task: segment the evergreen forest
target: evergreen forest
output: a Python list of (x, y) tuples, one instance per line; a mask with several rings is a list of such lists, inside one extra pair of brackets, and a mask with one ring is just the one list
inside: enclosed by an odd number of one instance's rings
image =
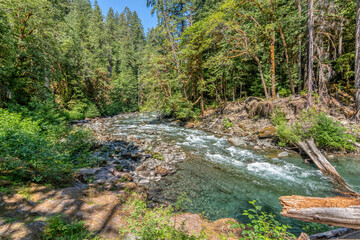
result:
[[(346, 227), (356, 237), (360, 237), (359, 221), (353, 220), (353, 215), (359, 216), (360, 130), (360, 0), (142, 0), (142, 4), (157, 21), (156, 26), (145, 29), (140, 14), (132, 9), (100, 8), (105, 0), (0, 0), (0, 239), (73, 239), (294, 239), (330, 230), (343, 231), (333, 227)], [(115, 225), (113, 218), (121, 219), (122, 227)], [(202, 229), (194, 228), (199, 221)], [(185, 221), (179, 225), (178, 216)]]

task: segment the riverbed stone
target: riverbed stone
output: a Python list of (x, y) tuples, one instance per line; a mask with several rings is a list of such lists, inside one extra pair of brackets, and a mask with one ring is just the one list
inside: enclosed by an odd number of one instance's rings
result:
[(269, 125), (265, 127), (259, 131), (258, 136), (260, 138), (272, 138), (276, 136), (276, 128), (274, 126), (270, 125)]
[(155, 171), (154, 173), (161, 176), (165, 176), (169, 174), (170, 172), (171, 171), (161, 166), (158, 166)]
[(279, 153), (278, 156), (280, 158), (284, 157), (288, 157), (289, 155), (290, 154), (286, 151)]
[(229, 139), (228, 137), (228, 142), (233, 145), (236, 146), (243, 146), (247, 144), (245, 142), (242, 138), (238, 137), (230, 137)]

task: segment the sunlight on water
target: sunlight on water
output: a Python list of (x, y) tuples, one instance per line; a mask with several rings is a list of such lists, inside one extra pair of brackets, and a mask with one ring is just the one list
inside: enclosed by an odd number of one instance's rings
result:
[[(178, 196), (186, 192), (191, 202), (185, 210), (197, 213), (205, 212), (206, 216), (212, 220), (229, 217), (234, 217), (242, 221), (247, 220), (240, 214), (251, 206), (247, 203), (255, 199), (269, 212), (279, 213), (281, 209), (278, 198), (284, 195), (299, 195), (325, 197), (334, 195), (331, 184), (314, 165), (306, 164), (300, 157), (289, 157), (281, 159), (268, 158), (266, 153), (260, 153), (230, 145), (225, 137), (217, 137), (213, 135), (199, 130), (187, 129), (156, 121), (156, 117), (141, 116), (136, 118), (120, 119), (112, 126), (115, 135), (134, 135), (138, 138), (156, 138), (160, 137), (162, 141), (171, 141), (180, 146), (191, 156), (188, 160), (178, 165), (176, 173), (166, 178), (156, 185), (157, 193), (153, 200), (163, 202), (175, 202)], [(353, 161), (343, 161), (338, 164), (340, 173), (346, 178), (348, 172), (341, 170), (345, 168), (353, 169), (350, 175), (350, 183), (357, 183), (360, 171), (359, 164), (356, 164), (357, 168), (349, 168), (349, 164), (355, 165)], [(282, 221), (293, 223), (297, 222), (283, 217)]]

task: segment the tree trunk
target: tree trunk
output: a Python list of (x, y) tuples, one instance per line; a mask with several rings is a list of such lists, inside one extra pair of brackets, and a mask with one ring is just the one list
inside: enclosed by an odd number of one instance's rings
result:
[[(302, 44), (301, 33), (299, 34), (298, 51), (298, 75), (299, 87), (298, 91), (300, 94), (302, 83)], [(299, 24), (299, 28), (300, 30), (302, 26), (301, 21), (301, 15), (302, 11), (301, 0), (298, 0), (298, 12)]]
[(293, 218), (308, 222), (313, 222), (356, 229), (360, 229), (360, 199), (358, 198), (350, 197), (318, 198), (314, 197), (292, 196), (285, 196), (280, 198), (280, 202), (283, 206), (283, 210), (281, 213), (282, 216)]
[(271, 72), (272, 90), (272, 96), (275, 100), (277, 96), (276, 97), (275, 82), (275, 32), (272, 37), (270, 48), (270, 54)]
[(359, 196), (359, 194), (353, 190), (351, 188), (343, 179), (338, 173), (334, 167), (330, 164), (317, 147), (316, 147), (313, 139), (309, 140), (308, 140), (301, 142), (297, 142), (297, 146), (307, 154), (316, 165), (323, 174), (331, 179), (338, 191), (346, 195)]
[(285, 40), (285, 37), (283, 33), (281, 27), (280, 29), (280, 33), (282, 41), (284, 46), (284, 50), (287, 64), (289, 77), (290, 86), (292, 94), (295, 95), (295, 91), (292, 79), (292, 75), (291, 71), (289, 58), (288, 53), (287, 44)]
[(259, 58), (258, 58), (254, 55), (251, 56), (256, 60), (256, 61), (258, 64), (259, 71), (262, 82), (265, 95), (267, 101), (269, 100), (269, 96), (267, 90), (266, 84), (263, 73), (262, 68), (261, 62), (260, 62)]
[(341, 57), (342, 53), (343, 39), (343, 30), (344, 20), (342, 16), (341, 18), (340, 27), (339, 40), (338, 53), (338, 57)]
[[(164, 21), (166, 27), (167, 35), (168, 35), (172, 51), (172, 52), (176, 66), (176, 69), (179, 76), (180, 74), (180, 65), (176, 52), (177, 49), (175, 45), (175, 41), (174, 41), (170, 31), (170, 27), (169, 27), (167, 11), (166, 4), (166, 0), (163, 0), (162, 9), (163, 13)], [(183, 97), (187, 98), (186, 90), (185, 87), (185, 83), (183, 80), (182, 83)]]
[(356, 112), (355, 119), (357, 122), (360, 118), (360, 0), (357, 0), (357, 4), (356, 21), (356, 35), (355, 42), (356, 40), (355, 51), (355, 94), (356, 108)]
[(309, 7), (308, 11), (309, 17), (309, 27), (308, 25), (309, 31), (309, 38), (308, 63), (308, 78), (307, 82), (308, 94), (307, 99), (310, 106), (312, 105), (312, 93), (313, 73), (313, 66), (314, 46), (314, 0), (309, 0)]

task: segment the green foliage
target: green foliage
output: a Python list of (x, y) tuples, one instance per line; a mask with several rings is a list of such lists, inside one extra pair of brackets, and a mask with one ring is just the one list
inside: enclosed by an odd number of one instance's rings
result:
[(325, 114), (321, 113), (316, 117), (316, 123), (310, 130), (310, 131), (314, 137), (316, 144), (321, 147), (328, 150), (336, 150), (349, 151), (349, 152), (357, 150), (353, 143), (356, 142), (356, 137), (348, 133), (347, 134), (347, 129), (338, 122), (328, 117)]
[(175, 226), (170, 220), (170, 218), (175, 216), (174, 213), (174, 209), (171, 207), (166, 208), (162, 207), (157, 207), (152, 209), (148, 209), (146, 202), (141, 200), (136, 199), (132, 199), (128, 202), (131, 210), (131, 214), (127, 222), (128, 222), (127, 229), (120, 229), (120, 233), (124, 236), (127, 234), (131, 233), (140, 238), (149, 240), (154, 239), (171, 239), (186, 240), (207, 239), (203, 236), (197, 237), (189, 234), (184, 231), (182, 226)]
[(166, 104), (164, 108), (164, 111), (166, 115), (172, 116), (179, 120), (186, 121), (192, 119), (197, 118), (199, 113), (199, 110), (194, 110), (193, 106), (191, 102), (185, 101), (179, 97), (180, 98), (174, 97), (176, 98), (169, 99)]
[(223, 127), (224, 129), (228, 129), (232, 127), (233, 127), (233, 123), (228, 119), (226, 117), (223, 121)]
[(90, 103), (87, 108), (84, 114), (84, 117), (87, 118), (93, 118), (101, 116), (101, 114), (99, 110), (94, 103)]
[(280, 110), (282, 109), (278, 108), (275, 108), (273, 112), (272, 112), (270, 117), (272, 124), (276, 126), (287, 122), (287, 120), (285, 116), (285, 113)]
[(347, 151), (349, 152), (356, 151), (354, 144), (356, 141), (356, 137), (348, 133), (346, 128), (336, 121), (327, 116), (323, 113), (317, 113), (314, 109), (310, 109), (301, 113), (296, 121), (291, 125), (287, 124), (286, 120), (280, 111), (280, 113), (275, 111), (272, 117), (272, 121), (277, 129), (277, 134), (279, 141), (279, 145), (282, 146), (291, 145), (303, 140), (313, 138), (317, 146), (323, 149), (334, 151)]
[(245, 210), (243, 214), (249, 218), (250, 221), (251, 222), (245, 225), (243, 224), (234, 224), (230, 227), (235, 228), (242, 228), (242, 238), (239, 238), (245, 240), (250, 239), (259, 240), (261, 239), (268, 240), (275, 239), (273, 240), (282, 239), (284, 240), (289, 239), (295, 239), (294, 235), (287, 231), (292, 228), (287, 225), (282, 224), (276, 220), (274, 214), (268, 213), (261, 211), (262, 207), (256, 205), (256, 200), (248, 202), (255, 208)]
[(283, 147), (291, 145), (300, 141), (301, 141), (301, 135), (298, 135), (297, 129), (295, 127), (295, 129), (283, 122), (276, 126), (278, 140), (279, 140), (278, 144)]
[(89, 232), (82, 221), (78, 221), (68, 222), (63, 215), (56, 215), (51, 217), (47, 220), (47, 224), (43, 232), (42, 240), (80, 240), (84, 239), (93, 240), (99, 240), (99, 237), (93, 237), (93, 233)]
[(325, 224), (311, 223), (304, 222), (302, 225), (302, 229), (306, 234), (311, 235), (324, 232), (330, 231), (335, 229), (338, 227), (333, 227)]
[[(71, 129), (65, 127), (64, 123), (52, 122), (48, 119), (56, 118), (54, 116), (47, 119), (41, 119), (41, 115), (37, 115), (35, 119), (31, 117), (34, 113), (24, 112), (29, 116), (25, 117), (21, 114), (0, 108), (0, 174), (14, 181), (23, 181), (46, 182), (58, 184), (65, 183), (70, 180), (72, 169), (88, 161), (87, 154), (93, 144), (91, 133), (75, 128)], [(59, 128), (56, 126), (64, 126)], [(38, 113), (42, 112), (39, 109)]]

